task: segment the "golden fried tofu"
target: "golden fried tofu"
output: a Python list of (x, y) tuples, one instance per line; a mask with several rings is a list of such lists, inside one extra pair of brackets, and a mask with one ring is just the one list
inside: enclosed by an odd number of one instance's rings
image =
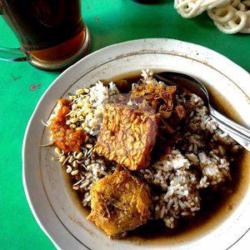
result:
[(109, 175), (94, 183), (91, 189), (91, 212), (87, 219), (93, 222), (109, 236), (118, 236), (127, 231), (132, 230), (147, 222), (150, 216), (150, 208), (151, 202), (150, 191), (147, 185), (139, 180), (139, 179), (133, 176), (126, 170), (116, 170), (113, 174)]
[(95, 152), (100, 155), (110, 160), (115, 161), (119, 164), (126, 166), (129, 170), (136, 170), (147, 167), (149, 165), (151, 152), (155, 144), (157, 132), (157, 120), (155, 114), (151, 112), (130, 106), (121, 104), (106, 104), (105, 106), (102, 127), (95, 146)]

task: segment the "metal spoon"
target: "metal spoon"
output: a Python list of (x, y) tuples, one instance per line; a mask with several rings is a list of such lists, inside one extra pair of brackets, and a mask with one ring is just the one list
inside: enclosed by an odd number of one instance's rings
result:
[(218, 124), (220, 128), (227, 133), (236, 141), (246, 149), (250, 152), (250, 129), (238, 124), (225, 116), (216, 110), (211, 104), (209, 94), (207, 89), (203, 83), (199, 80), (187, 75), (179, 73), (171, 72), (162, 72), (155, 75), (155, 77), (158, 81), (162, 81), (169, 85), (178, 85), (183, 87), (191, 91), (201, 97), (208, 108), (210, 115)]

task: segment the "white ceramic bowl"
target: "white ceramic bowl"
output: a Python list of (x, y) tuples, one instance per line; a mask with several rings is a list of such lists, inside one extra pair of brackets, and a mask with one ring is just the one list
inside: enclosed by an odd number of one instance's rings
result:
[[(101, 79), (108, 79), (131, 72), (138, 72), (142, 69), (168, 70), (185, 73), (199, 78), (219, 93), (228, 105), (237, 111), (238, 117), (250, 127), (250, 77), (247, 72), (226, 58), (212, 51), (197, 45), (169, 39), (148, 39), (122, 43), (105, 48), (86, 57), (68, 69), (57, 78), (41, 99), (34, 112), (27, 128), (23, 146), (23, 180), (26, 194), (29, 204), (36, 219), (40, 226), (57, 247), (63, 249), (110, 249), (120, 250), (125, 249), (147, 249), (151, 247), (155, 249), (166, 249), (165, 242), (141, 242), (118, 240), (111, 240), (86, 219), (80, 207), (66, 183), (64, 175), (58, 163), (50, 159), (54, 150), (38, 146), (48, 142), (47, 132), (40, 120), (47, 121), (55, 105), (57, 99), (78, 88), (92, 84)], [(218, 225), (197, 237), (192, 237), (180, 240), (166, 242), (168, 249), (217, 249), (230, 249), (250, 228), (250, 193), (247, 185), (239, 204), (227, 218)], [(246, 173), (244, 177), (247, 183), (249, 175)]]

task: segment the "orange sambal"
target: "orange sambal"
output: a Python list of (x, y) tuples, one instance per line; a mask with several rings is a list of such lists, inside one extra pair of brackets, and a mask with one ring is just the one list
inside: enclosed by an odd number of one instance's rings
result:
[(75, 129), (69, 127), (66, 123), (66, 119), (67, 115), (70, 111), (70, 101), (66, 99), (59, 99), (58, 102), (56, 110), (55, 115), (50, 121), (49, 128), (51, 132), (51, 136), (53, 141), (55, 145), (66, 153), (68, 152), (79, 151), (82, 144), (83, 144), (87, 137), (83, 130), (79, 128)]

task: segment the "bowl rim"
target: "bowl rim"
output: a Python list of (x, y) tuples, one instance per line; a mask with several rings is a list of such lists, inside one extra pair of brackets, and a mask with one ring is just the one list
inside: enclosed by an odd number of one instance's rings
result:
[[(41, 97), (34, 110), (26, 128), (23, 141), (22, 154), (22, 166), (23, 164), (22, 173), (23, 185), (26, 197), (27, 200), (33, 215), (37, 222), (40, 227), (47, 236), (58, 249), (61, 249), (60, 243), (51, 234), (46, 226), (42, 220), (40, 214), (37, 213), (34, 203), (31, 198), (27, 176), (27, 167), (26, 169), (27, 161), (26, 157), (27, 149), (27, 140), (30, 132), (30, 128), (34, 117), (38, 110), (40, 105), (45, 97), (50, 91), (54, 85), (69, 72), (74, 70), (78, 66), (82, 64), (86, 61), (93, 57), (97, 57), (102, 54), (106, 54), (116, 48), (121, 48), (125, 46), (132, 46), (139, 43), (144, 44), (163, 42), (167, 44), (170, 43), (183, 46), (186, 51), (188, 47), (201, 52), (201, 53), (195, 56), (198, 58), (192, 57), (192, 59), (209, 66), (217, 70), (220, 69), (225, 69), (219, 65), (222, 61), (223, 62), (230, 66), (226, 73), (221, 73), (227, 78), (229, 77), (226, 75), (233, 74), (230, 72), (231, 68), (232, 68), (240, 74), (241, 74), (243, 78), (250, 80), (250, 76), (249, 73), (233, 62), (229, 59), (222, 55), (210, 49), (206, 48), (202, 46), (173, 39), (159, 38), (155, 38), (151, 39), (142, 39), (129, 41), (111, 45), (96, 51), (90, 54), (71, 66), (58, 76), (56, 78), (44, 93)], [(242, 80), (240, 85), (234, 83), (244, 94), (249, 104), (250, 102), (250, 86), (247, 85), (247, 80), (244, 85)], [(250, 231), (250, 227), (237, 241), (236, 241), (227, 248), (228, 250), (233, 246)], [(185, 56), (190, 58), (188, 52)], [(216, 62), (212, 61), (216, 58), (217, 60)], [(85, 249), (90, 249), (87, 245)], [(61, 223), (60, 218), (56, 217)], [(204, 57), (205, 54), (209, 57)], [(233, 80), (230, 78), (231, 82)], [(54, 209), (51, 207), (52, 211)], [(77, 240), (77, 239), (73, 236)]]

